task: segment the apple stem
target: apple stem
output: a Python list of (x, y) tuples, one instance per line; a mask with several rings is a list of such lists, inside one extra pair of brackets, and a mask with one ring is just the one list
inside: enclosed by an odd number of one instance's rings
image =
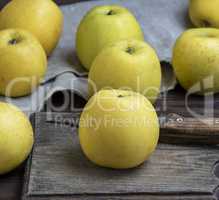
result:
[(9, 42), (9, 44), (13, 45), (17, 44), (18, 40), (17, 42), (17, 39), (11, 39)]
[(113, 15), (114, 14), (113, 10), (111, 10), (106, 14), (109, 15)]
[(205, 27), (211, 27), (211, 23), (210, 22), (206, 20), (202, 20), (202, 26)]
[(126, 51), (127, 53), (132, 54), (134, 53), (134, 48), (130, 47), (128, 47)]

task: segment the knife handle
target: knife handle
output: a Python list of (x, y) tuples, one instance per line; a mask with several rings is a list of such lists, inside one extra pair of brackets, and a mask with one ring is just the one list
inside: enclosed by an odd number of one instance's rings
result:
[(188, 117), (183, 117), (177, 114), (172, 113), (167, 115), (161, 124), (161, 132), (160, 141), (164, 142), (173, 143), (193, 143), (214, 144), (219, 144), (219, 118), (206, 118), (200, 119)]

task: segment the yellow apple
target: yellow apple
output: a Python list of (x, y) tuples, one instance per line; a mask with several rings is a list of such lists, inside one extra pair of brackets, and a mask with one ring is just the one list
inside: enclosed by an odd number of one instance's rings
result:
[(77, 54), (81, 62), (86, 69), (89, 70), (93, 61), (97, 55), (102, 49), (105, 46), (120, 40), (132, 38), (133, 39), (144, 40), (143, 33), (138, 23), (133, 15), (127, 9), (120, 6), (114, 5), (107, 5), (105, 6), (97, 6), (92, 9), (85, 15), (78, 28), (76, 38), (76, 48)]
[(176, 42), (173, 52), (173, 58), (172, 62), (176, 75), (181, 86), (187, 90), (191, 89), (200, 90), (195, 92), (201, 95), (205, 94), (210, 91), (215, 93), (219, 91), (219, 29), (209, 28), (198, 28), (188, 30), (181, 35)]
[(12, 0), (3, 8), (0, 14), (0, 29), (14, 28), (18, 28), (25, 29), (29, 31), (37, 37), (47, 54), (50, 55), (53, 50), (56, 46), (59, 40), (62, 31), (63, 21), (63, 16), (61, 11), (55, 3), (51, 0)]
[(153, 103), (154, 103), (158, 95), (160, 90), (161, 80), (161, 70), (160, 63), (155, 51), (146, 43), (142, 41), (134, 40), (125, 40), (116, 43), (112, 45), (108, 46), (101, 51), (95, 59), (90, 70), (89, 75), (89, 95), (92, 96), (96, 92), (104, 88), (125, 89), (129, 89), (140, 93), (144, 95)]
[(0, 32), (0, 94), (3, 95), (13, 97), (23, 96), (29, 94), (39, 85), (41, 80), (44, 76), (46, 72), (47, 66), (47, 60), (45, 52), (41, 45), (35, 37), (30, 33), (26, 31), (19, 29), (6, 29)]
[(1, 134), (0, 141), (0, 175), (9, 172), (14, 169), (22, 163), (27, 157), (31, 151), (33, 144), (34, 139), (33, 136), (33, 132), (32, 127), (27, 117), (16, 107), (12, 105), (6, 103), (0, 102), (0, 136)]
[(189, 8), (189, 12), (191, 20), (195, 26), (200, 27), (212, 27), (219, 28), (219, 14), (218, 10), (219, 6), (219, 0), (190, 0)]
[(81, 146), (84, 153), (90, 161), (100, 166), (119, 169), (133, 168), (141, 164), (148, 159), (157, 146), (159, 135), (159, 124), (157, 115), (153, 106), (143, 95), (131, 91), (121, 90), (101, 90), (90, 99), (84, 109), (81, 116), (79, 126), (79, 137)]

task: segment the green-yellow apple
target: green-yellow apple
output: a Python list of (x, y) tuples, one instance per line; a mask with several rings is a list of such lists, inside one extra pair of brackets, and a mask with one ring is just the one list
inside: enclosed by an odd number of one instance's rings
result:
[(196, 91), (197, 94), (207, 94), (210, 90), (215, 93), (219, 91), (219, 29), (209, 28), (198, 28), (188, 30), (181, 35), (176, 42), (173, 52), (173, 58), (172, 62), (176, 75), (181, 86), (187, 90), (192, 89), (201, 91)]
[(23, 96), (29, 94), (39, 85), (41, 80), (44, 76), (46, 72), (47, 66), (47, 59), (46, 54), (44, 50), (38, 40), (30, 33), (26, 31), (19, 29), (6, 29), (0, 32), (0, 94), (3, 95), (13, 97)]
[(101, 90), (90, 99), (84, 109), (81, 116), (79, 126), (79, 137), (81, 146), (84, 153), (90, 161), (100, 166), (119, 169), (133, 168), (143, 163), (154, 151), (157, 145), (159, 136), (159, 124), (157, 115), (153, 106), (143, 95), (131, 91), (123, 90)]
[(63, 21), (63, 16), (61, 11), (57, 5), (51, 0), (11, 0), (2, 10), (0, 13), (0, 29), (15, 28), (25, 29), (29, 31), (37, 37), (47, 54), (50, 55), (53, 50), (56, 46), (59, 40), (62, 31)]
[(189, 11), (190, 16), (191, 20), (195, 26), (200, 27), (212, 27), (219, 28), (219, 14), (218, 10), (219, 6), (219, 0), (190, 0)]
[(109, 44), (113, 43), (120, 40), (132, 38), (133, 39), (144, 40), (143, 33), (140, 26), (134, 16), (127, 9), (120, 6), (114, 5), (107, 5), (105, 6), (97, 6), (92, 9), (85, 15), (78, 28), (76, 38), (76, 48), (77, 54), (83, 66), (88, 70), (89, 70), (93, 61), (97, 55), (102, 49), (104, 47)]
[(0, 133), (1, 137), (0, 138), (0, 175), (9, 172), (14, 169), (22, 163), (27, 157), (31, 151), (33, 144), (34, 139), (33, 136), (33, 132), (32, 127), (26, 115), (22, 112), (16, 107), (10, 104), (0, 102)]
[(129, 89), (140, 93), (144, 95), (153, 103), (154, 103), (158, 95), (160, 90), (161, 80), (161, 69), (159, 60), (155, 51), (146, 43), (142, 41), (136, 40), (124, 40), (108, 46), (101, 51), (95, 59), (90, 70), (89, 75), (89, 95), (92, 96), (96, 92), (103, 88), (125, 89)]

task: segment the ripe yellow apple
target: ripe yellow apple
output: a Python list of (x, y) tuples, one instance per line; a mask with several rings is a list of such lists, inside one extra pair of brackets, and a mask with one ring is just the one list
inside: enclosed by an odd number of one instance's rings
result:
[(44, 76), (46, 72), (47, 66), (47, 60), (45, 52), (41, 45), (35, 37), (30, 33), (26, 31), (19, 29), (6, 29), (0, 32), (0, 94), (3, 95), (13, 97), (23, 96), (31, 93), (39, 84), (41, 80)]
[(195, 26), (200, 27), (212, 27), (219, 28), (219, 14), (218, 10), (219, 6), (219, 0), (190, 0), (189, 11), (190, 16), (191, 20)]
[(89, 95), (92, 96), (96, 92), (104, 88), (125, 89), (129, 89), (140, 93), (144, 95), (153, 103), (154, 103), (158, 95), (160, 90), (161, 80), (161, 70), (160, 63), (155, 51), (146, 43), (142, 41), (134, 40), (125, 40), (116, 43), (112, 45), (108, 46), (101, 51), (95, 59), (90, 70), (89, 75)]
[(0, 141), (0, 175), (8, 172), (14, 169), (22, 163), (27, 157), (31, 151), (33, 144), (33, 132), (32, 127), (27, 117), (16, 107), (12, 105), (6, 103), (0, 102), (0, 136), (1, 134)]
[(92, 9), (85, 15), (78, 28), (76, 36), (76, 48), (77, 54), (81, 62), (86, 69), (89, 70), (94, 59), (103, 47), (107, 45), (115, 42), (120, 40), (132, 38), (133, 39), (144, 40), (143, 33), (140, 26), (133, 15), (127, 9), (120, 6), (114, 5), (107, 5), (105, 6), (97, 6)]
[[(209, 28), (198, 28), (188, 30), (181, 35), (176, 42), (173, 52), (173, 58), (172, 63), (177, 77), (181, 86), (187, 90), (191, 89), (195, 90), (200, 89), (195, 93), (203, 95), (210, 91), (215, 93), (219, 91), (219, 29)], [(196, 89), (193, 87), (197, 87)]]
[(14, 28), (18, 28), (25, 29), (29, 31), (37, 37), (47, 54), (50, 55), (53, 50), (56, 46), (59, 40), (62, 31), (63, 21), (63, 16), (61, 11), (55, 3), (51, 0), (12, 0), (3, 8), (0, 14), (0, 29)]
[(121, 169), (132, 168), (141, 164), (148, 159), (157, 146), (159, 135), (159, 124), (157, 115), (153, 106), (143, 95), (131, 91), (121, 90), (101, 90), (90, 99), (84, 109), (81, 116), (79, 126), (79, 137), (81, 146), (83, 151), (90, 161), (98, 165), (105, 167)]

